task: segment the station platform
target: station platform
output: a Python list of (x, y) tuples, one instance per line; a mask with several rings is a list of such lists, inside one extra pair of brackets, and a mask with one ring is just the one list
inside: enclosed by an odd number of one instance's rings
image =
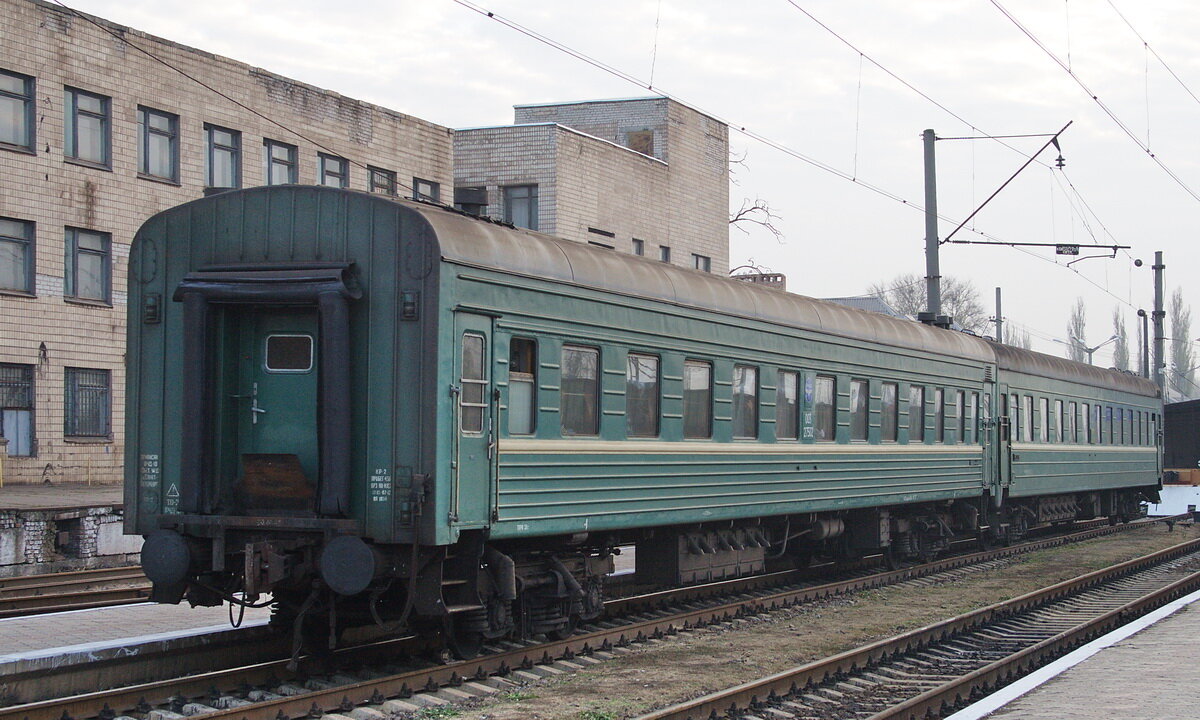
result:
[(1107, 717), (1123, 720), (1159, 720), (1178, 717), (1195, 717), (1200, 703), (1200, 597), (1200, 592), (1187, 596), (1086, 645), (979, 702), (946, 718), (949, 720), (1085, 720)]
[(97, 507), (118, 508), (123, 507), (123, 485), (47, 484), (38, 485), (7, 485), (0, 488), (0, 511), (18, 511), (41, 510), (50, 511)]

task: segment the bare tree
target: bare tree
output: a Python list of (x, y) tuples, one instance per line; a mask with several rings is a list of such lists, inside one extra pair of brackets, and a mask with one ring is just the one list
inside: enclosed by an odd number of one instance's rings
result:
[(1170, 299), (1169, 307), (1171, 364), (1169, 386), (1179, 397), (1187, 398), (1197, 394), (1197, 386), (1194, 380), (1194, 355), (1191, 340), (1191, 315), (1190, 306), (1185, 306), (1181, 288), (1176, 288)]
[(1020, 329), (1016, 329), (1010, 324), (1004, 325), (1004, 344), (1027, 350), (1032, 350), (1032, 343), (1030, 334), (1028, 330)]
[(1067, 333), (1069, 342), (1068, 349), (1068, 359), (1078, 362), (1087, 362), (1086, 343), (1086, 308), (1082, 297), (1078, 297), (1075, 304), (1072, 308), (1067, 327)]
[(752, 203), (748, 198), (743, 200), (741, 208), (730, 216), (729, 224), (748, 235), (747, 225), (755, 225), (765, 229), (773, 235), (778, 242), (783, 242), (784, 236), (782, 232), (774, 223), (782, 218), (773, 212), (768, 202), (761, 198), (756, 198)]
[(1116, 338), (1113, 345), (1113, 367), (1118, 370), (1129, 371), (1129, 344), (1123, 316), (1119, 306), (1113, 310), (1113, 337)]
[[(990, 321), (990, 317), (982, 302), (978, 291), (970, 281), (944, 276), (941, 280), (942, 306), (944, 313), (950, 315), (959, 326), (978, 334), (986, 333)], [(925, 278), (915, 273), (908, 273), (894, 277), (891, 281), (873, 283), (867, 291), (882, 300), (899, 312), (914, 317), (919, 313), (925, 311), (927, 303)]]

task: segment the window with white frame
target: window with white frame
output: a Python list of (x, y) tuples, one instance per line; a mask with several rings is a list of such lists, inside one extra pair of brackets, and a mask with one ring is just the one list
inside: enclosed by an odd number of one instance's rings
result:
[(33, 152), (35, 147), (35, 126), (34, 117), (35, 81), (32, 77), (7, 71), (0, 70), (0, 147), (22, 150)]
[(344, 158), (323, 153), (319, 153), (319, 161), (318, 176), (320, 184), (330, 187), (343, 188), (349, 187), (349, 162)]
[(173, 114), (145, 107), (138, 106), (138, 119), (139, 143), (138, 149), (139, 174), (146, 177), (173, 182), (177, 182), (179, 174), (178, 116)]
[(111, 131), (110, 98), (69, 87), (64, 91), (64, 151), (67, 159), (108, 169), (111, 162)]
[(0, 217), (0, 290), (30, 293), (34, 292), (34, 233), (35, 227), (33, 222)]
[(68, 227), (65, 231), (65, 280), (64, 295), (71, 298), (109, 303), (111, 296), (111, 236), (107, 233)]
[(515, 226), (534, 230), (538, 230), (538, 185), (516, 185), (503, 188), (504, 208), (504, 220)]
[(265, 176), (267, 185), (294, 184), (298, 182), (297, 154), (298, 150), (296, 146), (264, 138)]
[(34, 427), (34, 378), (32, 365), (0, 363), (0, 436), (7, 441), (7, 456), (35, 456)]
[(241, 187), (241, 132), (213, 125), (205, 124), (207, 140), (207, 169), (206, 186), (216, 188), (234, 188)]

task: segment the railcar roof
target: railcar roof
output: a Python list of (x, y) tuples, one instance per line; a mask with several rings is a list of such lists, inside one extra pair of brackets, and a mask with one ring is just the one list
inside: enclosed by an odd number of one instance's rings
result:
[(751, 319), (758, 319), (787, 326), (989, 363), (996, 361), (989, 345), (977, 337), (768, 288), (542, 234), (483, 221), (427, 205), (405, 203), (421, 212), (434, 228), (445, 261), (539, 277)]
[(1153, 397), (1158, 396), (1158, 388), (1152, 381), (1130, 374), (1089, 365), (1046, 354), (988, 341), (996, 354), (998, 366), (1002, 369), (1025, 373), (1036, 376), (1079, 383)]

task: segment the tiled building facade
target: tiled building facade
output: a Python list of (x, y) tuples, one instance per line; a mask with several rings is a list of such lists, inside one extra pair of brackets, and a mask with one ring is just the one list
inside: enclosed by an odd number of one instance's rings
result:
[[(515, 125), (455, 131), (455, 183), (461, 206), (564, 238), (596, 244), (684, 266), (724, 274), (728, 273), (728, 128), (723, 123), (665, 97), (516, 106)], [(485, 189), (476, 195), (466, 188)]]
[(247, 187), (273, 182), (325, 183), (412, 196), (415, 187), (424, 195), (438, 200), (452, 185), (452, 132), (447, 128), (280, 77), (272, 73), (36, 0), (0, 0), (0, 407), (4, 439), (3, 482), (79, 481), (119, 483), (122, 458), (126, 275), (129, 243), (140, 224), (152, 214), (222, 187)]

